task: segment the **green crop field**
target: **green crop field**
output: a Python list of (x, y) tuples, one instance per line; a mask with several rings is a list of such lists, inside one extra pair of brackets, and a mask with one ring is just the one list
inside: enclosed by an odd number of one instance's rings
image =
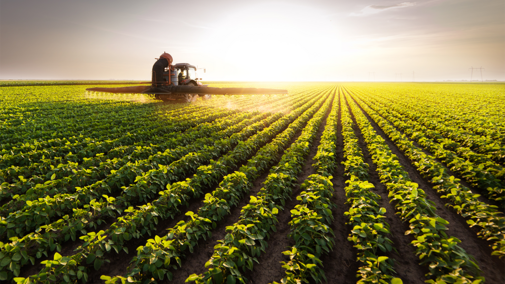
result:
[(505, 270), (505, 84), (409, 83), (254, 83), (208, 82), (210, 87), (259, 87), (288, 89), (289, 95), (255, 95), (215, 96), (192, 103), (166, 103), (141, 94), (116, 94), (85, 91), (103, 82), (81, 82), (91, 85), (63, 85), (59, 82), (9, 82), (0, 84), (0, 280), (8, 283), (277, 283), (504, 283)]

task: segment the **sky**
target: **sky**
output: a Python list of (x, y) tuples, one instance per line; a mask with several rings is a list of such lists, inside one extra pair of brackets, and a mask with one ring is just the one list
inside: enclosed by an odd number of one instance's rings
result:
[(288, 1), (202, 0), (172, 1), (148, 0), (144, 1), (122, 0), (0, 0), (0, 79), (150, 80), (153, 62), (164, 52), (171, 53), (175, 63), (187, 62), (200, 67), (198, 76), (206, 80), (257, 81), (423, 81), (459, 80), (505, 80), (505, 0), (418, 0), (406, 2), (391, 0), (292, 0)]

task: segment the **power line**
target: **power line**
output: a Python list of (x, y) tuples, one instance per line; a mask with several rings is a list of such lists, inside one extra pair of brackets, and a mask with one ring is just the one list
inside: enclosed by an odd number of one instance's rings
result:
[(471, 79), (470, 81), (474, 80), (473, 79), (473, 70), (480, 70), (481, 80), (482, 82), (483, 80), (483, 75), (482, 71), (485, 69), (481, 67), (480, 68), (476, 68), (472, 67), (470, 68), (471, 72)]

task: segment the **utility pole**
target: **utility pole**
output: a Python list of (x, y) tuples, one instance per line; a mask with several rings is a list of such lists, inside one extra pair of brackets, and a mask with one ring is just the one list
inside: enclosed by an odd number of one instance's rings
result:
[(474, 80), (473, 79), (473, 72), (474, 68), (476, 70), (480, 70), (481, 80), (482, 82), (483, 80), (483, 75), (482, 71), (485, 69), (481, 67), (480, 68), (476, 68), (472, 67), (470, 68), (471, 70), (471, 79), (470, 81)]
[(413, 70), (413, 82), (415, 82), (415, 72)]

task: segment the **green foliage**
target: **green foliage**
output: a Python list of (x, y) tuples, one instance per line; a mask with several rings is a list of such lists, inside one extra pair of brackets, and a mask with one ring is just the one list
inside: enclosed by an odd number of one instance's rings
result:
[[(203, 275), (192, 275), (185, 281), (194, 281), (198, 283), (221, 283), (225, 281), (246, 283), (243, 273), (246, 269), (251, 271), (258, 255), (266, 250), (267, 242), (271, 231), (275, 232), (278, 212), (283, 209), (286, 199), (290, 198), (291, 192), (295, 184), (297, 175), (301, 172), (304, 160), (310, 150), (310, 144), (315, 136), (319, 125), (330, 105), (327, 94), (318, 99), (319, 103), (314, 105), (294, 121), (291, 127), (285, 131), (288, 135), (283, 137), (284, 143), (288, 142), (295, 134), (294, 127), (303, 128), (301, 135), (285, 152), (277, 166), (272, 168), (269, 175), (257, 197), (251, 196), (249, 204), (243, 207), (238, 222), (226, 228), (227, 234), (223, 240), (219, 240), (210, 259), (206, 264), (207, 270)], [(253, 167), (245, 167), (247, 171)], [(331, 245), (325, 245), (326, 250)], [(310, 119), (313, 113), (315, 118)], [(323, 101), (327, 102), (321, 107)], [(331, 184), (328, 179), (327, 185)], [(303, 127), (306, 122), (307, 126)]]
[[(424, 191), (411, 181), (407, 173), (400, 164), (397, 158), (391, 151), (383, 139), (378, 136), (368, 120), (352, 100), (348, 100), (366, 142), (367, 146), (376, 165), (382, 183), (386, 184), (389, 191), (389, 195), (401, 219), (409, 222), (411, 230), (406, 234), (412, 234), (417, 238), (412, 243), (416, 248), (416, 252), (422, 264), (428, 266), (430, 270), (426, 277), (433, 283), (455, 277), (458, 278), (459, 283), (469, 283), (482, 280), (479, 269), (472, 257), (456, 244), (460, 241), (448, 236), (445, 232), (448, 222), (436, 215), (436, 209), (433, 203), (427, 200)], [(392, 133), (393, 129), (389, 126), (366, 105), (360, 104), (370, 114), (387, 134), (391, 136), (394, 142), (405, 141), (399, 133)]]
[[(100, 223), (102, 219), (120, 212), (126, 213), (103, 233), (104, 237), (78, 248), (76, 253), (70, 257), (74, 262), (54, 263), (41, 274), (54, 275), (63, 280), (68, 276), (63, 271), (73, 271), (77, 267), (83, 266), (85, 271), (91, 263), (95, 269), (100, 268), (104, 260), (104, 255), (112, 251), (127, 250), (123, 245), (128, 240), (152, 233), (159, 218), (173, 217), (178, 211), (178, 207), (186, 203), (188, 199), (202, 194), (203, 188), (214, 185), (224, 176), (231, 166), (252, 154), (255, 148), (270, 140), (274, 134), (297, 117), (294, 113), (289, 121), (284, 119), (273, 125), (283, 114), (253, 113), (248, 112), (227, 118), (222, 124), (214, 123), (207, 125), (206, 130), (212, 130), (211, 134), (212, 138), (223, 137), (217, 141), (206, 137), (202, 142), (208, 144), (210, 140), (213, 146), (209, 147), (204, 144), (194, 144), (185, 149), (202, 149), (196, 154), (190, 152), (186, 155), (182, 154), (179, 147), (174, 150), (154, 154), (161, 157), (175, 160), (170, 166), (163, 166), (165, 162), (149, 157), (145, 163), (128, 163), (117, 171), (112, 170), (108, 183), (101, 181), (91, 187), (79, 188), (76, 195), (86, 199), (97, 194), (97, 189), (112, 192), (113, 188), (120, 188), (119, 177), (125, 177), (125, 184), (132, 183), (132, 185), (122, 188), (123, 194), (115, 198), (103, 196), (107, 203), (99, 203), (107, 206), (107, 211), (103, 211), (100, 207), (89, 208), (88, 215), (81, 215), (89, 221), (84, 225)], [(53, 233), (51, 241), (46, 245), (46, 235), (35, 234), (29, 239), (43, 239), (38, 244), (37, 257), (59, 247), (59, 242), (70, 237), (74, 239), (77, 234), (61, 235), (60, 233), (70, 227), (71, 220), (66, 216), (59, 222), (65, 227)], [(152, 203), (133, 208), (130, 203), (148, 199), (152, 192), (160, 192), (161, 196)], [(246, 140), (252, 135), (253, 139), (242, 145), (250, 149), (239, 148), (215, 162), (211, 160), (217, 157), (230, 150), (241, 141)], [(180, 182), (169, 185), (170, 180), (183, 178), (192, 167), (198, 173), (188, 182)], [(239, 110), (218, 110), (214, 118), (232, 114)], [(123, 172), (128, 169), (138, 169), (142, 171), (144, 165), (152, 165), (152, 170), (147, 169), (144, 173)], [(271, 123), (272, 127), (257, 136), (258, 131), (266, 125)], [(236, 204), (242, 194), (237, 194), (231, 204)], [(210, 165), (200, 167), (205, 160), (210, 161)], [(299, 99), (298, 104), (308, 106), (306, 98), (303, 104)], [(81, 225), (79, 234), (87, 233)], [(162, 277), (164, 271), (158, 271), (158, 277)], [(239, 182), (236, 186), (248, 187)], [(245, 180), (243, 173), (238, 180)], [(228, 196), (222, 192), (218, 197)], [(277, 106), (282, 107), (282, 99)], [(204, 125), (194, 129), (204, 129)], [(38, 279), (36, 275), (28, 279)], [(227, 183), (234, 183), (232, 179)], [(25, 242), (30, 240), (25, 238)]]

